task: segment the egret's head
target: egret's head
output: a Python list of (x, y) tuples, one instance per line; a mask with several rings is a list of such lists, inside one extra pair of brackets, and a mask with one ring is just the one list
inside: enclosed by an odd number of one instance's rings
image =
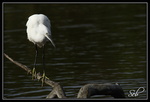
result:
[(26, 24), (27, 27), (32, 27), (40, 25), (38, 24), (43, 24), (47, 26), (48, 27), (50, 27), (50, 21), (47, 16), (46, 16), (43, 14), (35, 14), (31, 15), (28, 19), (28, 20)]

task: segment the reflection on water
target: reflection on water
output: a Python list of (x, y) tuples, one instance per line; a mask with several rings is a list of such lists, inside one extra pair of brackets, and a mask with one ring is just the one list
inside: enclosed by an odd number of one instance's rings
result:
[[(63, 85), (65, 90), (68, 97), (76, 97), (77, 93), (82, 85), (89, 83), (119, 83), (122, 87), (127, 97), (129, 90), (136, 89), (139, 87), (144, 87), (145, 89), (147, 85), (146, 80), (146, 4), (133, 5), (135, 4), (117, 4), (119, 5), (111, 4), (43, 4), (4, 4), (4, 52), (17, 61), (26, 65), (31, 68), (33, 67), (33, 63), (34, 59), (35, 51), (33, 44), (27, 40), (26, 31), (26, 26), (25, 26), (28, 16), (29, 16), (35, 13), (42, 13), (46, 15), (50, 18), (52, 26), (52, 34), (54, 41), (56, 45), (56, 49), (53, 48), (50, 43), (47, 43), (46, 48), (46, 73), (48, 77), (57, 82), (59, 82)], [(36, 98), (36, 99), (45, 98), (49, 93), (51, 89), (50, 87), (46, 85), (42, 88), (40, 82), (31, 80), (31, 76), (28, 76), (25, 72), (8, 60), (4, 58), (4, 91), (4, 98), (23, 98), (27, 99)], [(37, 64), (37, 71), (42, 71), (42, 66), (41, 53), (39, 53)], [(146, 91), (134, 98), (147, 98)], [(112, 98), (109, 96), (105, 96), (95, 96), (92, 98)], [(38, 50), (41, 52), (41, 49)]]

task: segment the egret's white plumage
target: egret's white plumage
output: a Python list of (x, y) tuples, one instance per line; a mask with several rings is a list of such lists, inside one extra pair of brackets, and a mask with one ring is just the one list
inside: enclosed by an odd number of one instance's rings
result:
[(55, 48), (55, 45), (52, 40), (51, 37), (51, 33), (50, 26), (51, 28), (50, 21), (47, 16), (46, 16), (42, 14), (33, 14), (35, 15), (31, 15), (28, 19), (27, 24), (26, 22), (27, 30), (27, 36), (29, 41), (33, 42), (33, 43), (38, 45), (40, 47), (44, 46), (44, 44), (47, 43), (45, 42), (49, 40)]

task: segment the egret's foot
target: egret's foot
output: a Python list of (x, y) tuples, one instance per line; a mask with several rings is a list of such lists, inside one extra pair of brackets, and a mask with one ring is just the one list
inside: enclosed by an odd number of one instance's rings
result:
[(46, 79), (50, 79), (49, 78), (45, 76)]
[(44, 72), (41, 79), (42, 83), (42, 88), (46, 77)]
[(45, 72), (44, 71), (41, 79), (42, 83), (42, 88), (45, 80), (45, 79), (49, 79), (49, 78), (45, 76)]
[(36, 72), (34, 67), (32, 70), (32, 81), (36, 75)]

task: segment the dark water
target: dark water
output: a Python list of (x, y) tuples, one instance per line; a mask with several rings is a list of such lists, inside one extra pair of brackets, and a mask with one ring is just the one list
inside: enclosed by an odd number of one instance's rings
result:
[[(147, 98), (147, 66), (146, 61), (147, 57), (146, 50), (147, 41), (146, 24), (146, 4), (3, 4), (4, 10), (3, 14), (4, 28), (3, 36), (4, 52), (17, 61), (28, 66), (30, 68), (34, 67), (33, 66), (35, 51), (33, 44), (27, 40), (26, 29), (25, 25), (27, 20), (30, 15), (37, 13), (42, 13), (48, 16), (51, 21), (52, 29), (51, 27), (53, 39), (56, 45), (56, 49), (54, 49), (50, 43), (47, 43), (46, 48), (46, 75), (51, 79), (56, 82), (60, 82), (64, 89), (66, 93), (67, 97), (71, 98), (76, 97), (79, 90), (84, 84), (91, 83), (119, 83), (122, 87), (125, 93), (126, 97), (136, 99), (143, 99)], [(44, 98), (50, 93), (51, 87), (47, 86), (41, 87), (41, 82), (31, 80), (31, 76), (14, 64), (8, 60), (9, 59), (4, 58), (3, 77), (3, 98), (8, 99), (39, 99)], [(132, 90), (136, 90), (140, 87), (144, 87), (145, 91), (137, 96), (135, 97), (128, 97), (129, 91)], [(37, 64), (37, 71), (42, 72), (42, 55), (43, 54), (39, 53)], [(95, 96), (91, 98), (108, 99), (113, 98), (110, 96)], [(40, 48), (39, 50), (41, 53), (42, 51)]]

